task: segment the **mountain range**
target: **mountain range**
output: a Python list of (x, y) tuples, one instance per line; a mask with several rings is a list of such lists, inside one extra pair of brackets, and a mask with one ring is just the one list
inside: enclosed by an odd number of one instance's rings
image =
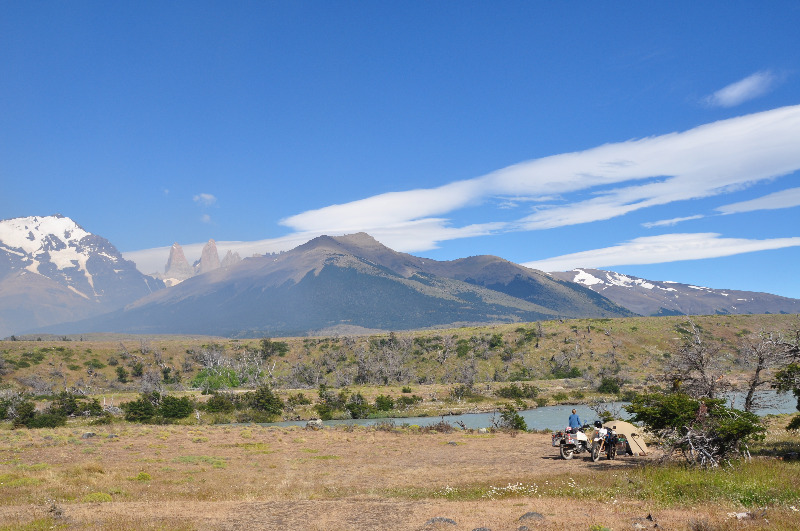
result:
[(648, 316), (669, 315), (750, 314), (783, 313), (800, 313), (800, 300), (764, 293), (735, 290), (715, 289), (669, 281), (656, 281), (643, 279), (614, 272), (594, 269), (576, 269), (571, 271), (550, 273), (553, 277), (581, 284), (640, 315)]
[(213, 239), (205, 247), (201, 260), (190, 266), (178, 244), (174, 244), (163, 275), (156, 278), (140, 273), (131, 262), (125, 261), (109, 241), (87, 232), (67, 217), (47, 216), (0, 221), (0, 336), (30, 332), (65, 334), (97, 332), (199, 334), (239, 337), (283, 336), (342, 332), (400, 330), (507, 322), (526, 322), (546, 319), (590, 317), (607, 318), (641, 315), (716, 313), (796, 313), (800, 307), (800, 300), (765, 294), (727, 291), (626, 277), (617, 273), (586, 269), (550, 274), (530, 269), (495, 256), (476, 256), (449, 261), (431, 260), (391, 250), (365, 233), (334, 237), (320, 236), (288, 252), (244, 258), (230, 254), (220, 260)]

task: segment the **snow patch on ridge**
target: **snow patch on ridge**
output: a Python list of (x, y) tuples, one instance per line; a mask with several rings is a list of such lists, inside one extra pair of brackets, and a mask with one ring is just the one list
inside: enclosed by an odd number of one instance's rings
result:
[(0, 241), (13, 248), (22, 249), (26, 254), (34, 255), (43, 250), (47, 236), (53, 235), (69, 246), (70, 244), (75, 245), (83, 238), (89, 234), (69, 218), (52, 216), (40, 217), (33, 216), (0, 221)]
[(597, 284), (601, 284), (604, 282), (602, 280), (594, 276), (583, 270), (579, 269), (574, 270), (577, 273), (575, 277), (574, 282), (589, 286)]

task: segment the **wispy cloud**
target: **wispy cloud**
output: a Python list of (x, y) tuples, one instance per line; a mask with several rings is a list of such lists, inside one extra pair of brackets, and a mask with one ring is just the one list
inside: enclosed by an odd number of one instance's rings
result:
[(201, 193), (194, 196), (193, 199), (194, 202), (202, 206), (210, 206), (216, 203), (217, 199), (214, 195), (206, 193)]
[(731, 84), (717, 91), (704, 100), (709, 105), (723, 107), (733, 107), (760, 96), (766, 93), (774, 87), (778, 77), (768, 70), (755, 73), (741, 80)]
[(706, 216), (700, 215), (692, 215), (694, 216), (681, 217), (651, 222), (642, 223), (642, 226), (646, 228), (651, 228), (669, 226), (673, 226), (679, 223), (692, 220), (701, 219)]
[[(684, 132), (606, 145), (584, 151), (553, 156), (520, 163), (474, 179), (455, 182), (434, 188), (387, 193), (351, 202), (308, 211), (283, 219), (281, 223), (297, 232), (337, 234), (360, 231), (372, 234), (387, 233), (391, 239), (381, 241), (393, 248), (409, 252), (432, 249), (443, 240), (501, 231), (546, 229), (610, 219), (636, 210), (678, 201), (714, 196), (749, 187), (759, 182), (788, 174), (800, 168), (800, 151), (797, 140), (800, 135), (800, 106), (791, 106), (708, 124)], [(530, 214), (512, 222), (491, 222), (476, 226), (454, 228), (447, 214), (497, 198), (513, 197), (520, 203), (526, 197), (535, 207)], [(401, 234), (402, 242), (392, 238), (392, 234)]]
[(788, 208), (800, 206), (800, 188), (792, 188), (777, 192), (758, 198), (746, 201), (725, 205), (716, 209), (723, 214), (730, 214), (748, 212), (762, 210), (770, 210)]
[[(320, 234), (337, 235), (362, 231), (367, 232), (389, 247), (403, 252), (418, 252), (436, 248), (444, 241), (504, 232), (541, 230), (610, 219), (641, 209), (674, 202), (726, 194), (800, 170), (800, 104), (703, 125), (687, 131), (605, 145), (584, 151), (557, 155), (524, 162), (472, 179), (454, 182), (433, 188), (392, 192), (303, 212), (279, 221), (292, 231), (286, 237), (247, 243), (263, 252), (287, 250)], [(482, 223), (458, 226), (449, 216), (452, 212), (483, 204), (484, 212), (495, 213), (497, 217)], [(530, 210), (516, 220), (508, 221), (509, 200)], [(668, 261), (672, 258), (651, 256), (651, 260)], [(204, 196), (213, 203), (211, 194), (198, 194), (198, 201)], [(657, 222), (664, 226), (681, 219)]]
[(210, 224), (212, 221), (211, 216), (208, 214), (204, 214), (201, 218), (201, 220), (203, 223)]
[(528, 267), (545, 271), (565, 271), (580, 267), (599, 268), (612, 266), (660, 263), (721, 257), (751, 252), (800, 246), (800, 237), (759, 240), (731, 238), (723, 238), (717, 233), (699, 233), (695, 234), (670, 234), (658, 236), (638, 238), (610, 247), (580, 252), (522, 264)]

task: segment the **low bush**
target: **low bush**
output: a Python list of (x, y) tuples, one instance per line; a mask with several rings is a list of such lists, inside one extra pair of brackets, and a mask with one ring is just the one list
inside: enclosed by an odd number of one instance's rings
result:
[(499, 397), (509, 399), (534, 399), (539, 395), (540, 389), (530, 384), (523, 384), (521, 387), (515, 383), (509, 385), (498, 389), (494, 393)]
[(391, 396), (383, 395), (379, 395), (375, 400), (375, 408), (380, 411), (390, 411), (395, 408), (395, 400)]
[(231, 393), (217, 392), (212, 395), (205, 403), (202, 407), (205, 411), (212, 413), (229, 413), (235, 410), (237, 406), (237, 401), (235, 396)]
[(218, 390), (238, 387), (241, 383), (239, 377), (232, 368), (217, 367), (212, 369), (203, 369), (190, 381), (190, 386), (201, 389), (204, 394), (208, 394)]
[(504, 403), (499, 411), (500, 418), (494, 422), (494, 427), (503, 430), (516, 430), (527, 431), (527, 426), (524, 419), (513, 405)]
[(616, 379), (607, 377), (603, 377), (600, 384), (597, 389), (598, 392), (606, 394), (618, 394), (620, 391), (620, 384)]
[(167, 423), (190, 416), (194, 409), (194, 405), (188, 397), (176, 397), (168, 395), (162, 395), (156, 391), (149, 393), (144, 393), (136, 400), (122, 404), (121, 407), (125, 414), (125, 420), (132, 422), (151, 423)]

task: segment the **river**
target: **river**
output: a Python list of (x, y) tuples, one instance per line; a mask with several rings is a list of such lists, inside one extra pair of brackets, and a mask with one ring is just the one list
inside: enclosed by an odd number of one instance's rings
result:
[[(462, 423), (468, 429), (488, 428), (493, 425), (493, 421), (499, 418), (499, 413), (487, 412), (489, 413), (471, 413), (455, 415), (401, 418), (355, 419), (325, 421), (324, 425), (371, 425), (390, 421), (399, 426), (403, 424), (425, 426), (438, 423), (443, 420), (454, 425)], [(572, 409), (576, 409), (583, 423), (592, 423), (598, 418), (595, 412), (587, 405), (558, 405), (554, 406), (545, 406), (533, 409), (519, 411), (529, 430), (556, 430), (564, 428)], [(771, 391), (767, 392), (775, 406), (755, 411), (760, 415), (791, 413), (796, 413), (796, 400), (791, 393), (778, 394)], [(627, 413), (622, 407), (627, 403), (619, 402), (611, 402), (604, 408), (613, 412), (619, 412), (622, 418), (627, 418)], [(262, 425), (269, 426), (304, 426), (307, 421), (286, 421)], [(744, 395), (736, 392), (732, 397), (734, 407), (741, 407)]]

